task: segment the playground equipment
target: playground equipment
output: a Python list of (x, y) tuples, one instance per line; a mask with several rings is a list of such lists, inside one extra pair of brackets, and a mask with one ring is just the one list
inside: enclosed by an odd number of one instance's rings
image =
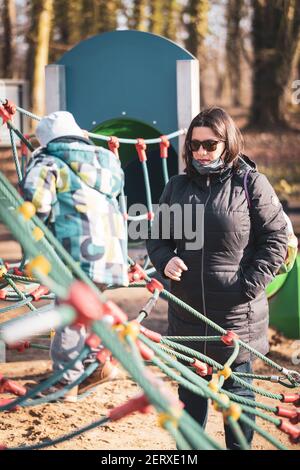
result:
[[(180, 449), (217, 449), (221, 448), (181, 407), (177, 399), (165, 391), (164, 386), (146, 367), (149, 362), (157, 366), (167, 375), (201, 396), (210, 399), (232, 429), (242, 449), (249, 448), (238, 423), (246, 423), (280, 450), (286, 448), (278, 440), (250, 420), (245, 412), (254, 414), (273, 424), (289, 436), (292, 443), (300, 443), (299, 413), (300, 393), (273, 393), (244, 381), (245, 375), (232, 372), (231, 366), (237, 356), (240, 346), (246, 348), (280, 374), (271, 376), (253, 375), (256, 379), (277, 382), (284, 387), (296, 389), (300, 384), (299, 373), (287, 369), (260, 354), (244, 343), (232, 331), (226, 331), (168, 292), (159, 281), (150, 277), (152, 270), (140, 266), (129, 258), (129, 275), (130, 287), (146, 288), (151, 295), (134, 322), (129, 322), (125, 313), (116, 305), (106, 300), (44, 225), (5, 178), (0, 173), (0, 217), (21, 244), (30, 262), (25, 274), (22, 265), (15, 271), (2, 264), (0, 295), (13, 302), (27, 306), (31, 311), (21, 318), (1, 324), (0, 339), (12, 347), (21, 349), (38, 346), (28, 340), (28, 335), (43, 335), (51, 329), (78, 321), (90, 326), (93, 332), (80, 354), (83, 359), (100, 341), (125, 368), (144, 391), (142, 395), (131, 399), (121, 407), (109, 411), (106, 417), (60, 438), (21, 448), (38, 449), (58, 443), (135, 411), (147, 412), (150, 403), (157, 409), (161, 425), (171, 433)], [(48, 88), (54, 108), (47, 110), (67, 109), (73, 113), (82, 127), (96, 131), (89, 134), (92, 139), (106, 141), (113, 152), (120, 155), (125, 172), (132, 162), (141, 167), (144, 178), (147, 213), (135, 218), (127, 214), (126, 206), (120, 201), (125, 220), (153, 220), (152, 199), (148, 166), (150, 160), (147, 145), (156, 145), (161, 159), (163, 183), (167, 183), (171, 167), (166, 164), (170, 156), (180, 150), (180, 143), (170, 145), (170, 140), (184, 136), (184, 129), (198, 110), (197, 93), (190, 80), (197, 63), (188, 53), (169, 41), (149, 34), (130, 31), (118, 31), (93, 38), (80, 44), (66, 54), (58, 64), (49, 66), (47, 73)], [(158, 297), (176, 302), (216, 330), (217, 335), (210, 337), (164, 337), (143, 327), (142, 322), (155, 306)], [(10, 410), (20, 406), (30, 406), (58, 399), (92, 373), (98, 365), (97, 361), (89, 367), (79, 379), (53, 395), (37, 399), (37, 394), (58, 382), (71, 363), (64, 370), (52, 376), (29, 391), (0, 375), (0, 393), (10, 391), (20, 397), (14, 399), (0, 400), (0, 411)], [(0, 109), (2, 122), (9, 127), (17, 173), (20, 179), (26, 164), (20, 165), (13, 135), (18, 134), (23, 143), (22, 155), (26, 157), (26, 145), (32, 150), (29, 141), (13, 126), (12, 119), (16, 110), (32, 118), (38, 117), (2, 101)], [(224, 365), (183, 345), (187, 341), (221, 341), (232, 349), (232, 354)], [(293, 405), (289, 408), (244, 399), (223, 390), (223, 384), (229, 377), (254, 390), (258, 395)], [(54, 308), (38, 308), (31, 302), (39, 298), (52, 298), (54, 295), (64, 300), (64, 305)], [(37, 282), (50, 290), (24, 293), (17, 287), (21, 283)], [(153, 70), (160, 70), (156, 81), (164, 84), (160, 93), (154, 82), (149, 84), (149, 76), (153, 76)], [(147, 52), (145, 60), (137, 61), (139, 47)], [(162, 112), (160, 120), (152, 113), (158, 109)], [(120, 138), (116, 139), (112, 134), (112, 126)], [(284, 278), (286, 286), (293, 271)], [(203, 378), (213, 373), (212, 379), (208, 382)], [(140, 194), (132, 194), (132, 202), (137, 196), (140, 203)], [(102, 83), (99, 71), (107, 78)], [(7, 293), (6, 283), (14, 292)], [(105, 94), (97, 94), (98, 89), (105, 90)], [(137, 135), (137, 129), (148, 133)], [(134, 185), (140, 176), (136, 171)], [(280, 294), (281, 289), (274, 294), (274, 300)], [(154, 178), (153, 185), (159, 186), (158, 180)]]
[[(161, 425), (171, 433), (180, 449), (220, 449), (219, 445), (205, 433), (189, 415), (183, 411), (176, 398), (167, 394), (162, 383), (148, 372), (145, 361), (150, 361), (170, 377), (202, 396), (212, 400), (216, 410), (221, 412), (225, 421), (230, 425), (242, 449), (248, 449), (248, 445), (239, 426), (239, 422), (247, 423), (276, 447), (280, 449), (286, 449), (275, 437), (267, 433), (246, 416), (244, 412), (252, 413), (266, 420), (288, 435), (292, 443), (300, 442), (300, 428), (296, 426), (300, 419), (299, 411), (300, 393), (272, 393), (242, 380), (247, 374), (234, 373), (230, 367), (237, 355), (240, 347), (246, 348), (282, 375), (252, 376), (258, 379), (279, 382), (283, 387), (294, 388), (300, 385), (300, 373), (284, 368), (270, 359), (263, 356), (242, 341), (231, 331), (226, 331), (164, 289), (163, 285), (156, 280), (149, 277), (148, 272), (129, 259), (129, 275), (130, 286), (147, 288), (152, 295), (134, 322), (129, 322), (125, 313), (114, 304), (106, 300), (44, 225), (34, 214), (34, 208), (30, 203), (26, 203), (0, 173), (0, 217), (23, 247), (30, 262), (25, 274), (19, 270), (12, 272), (4, 264), (1, 268), (1, 281), (9, 284), (16, 293), (8, 296), (5, 289), (0, 290), (2, 297), (17, 297), (33, 311), (19, 319), (2, 323), (0, 339), (13, 347), (22, 348), (30, 347), (25, 339), (31, 334), (43, 334), (54, 328), (78, 321), (90, 326), (93, 332), (80, 354), (82, 359), (101, 341), (144, 390), (144, 394), (133, 398), (123, 405), (108, 412), (107, 416), (73, 432), (54, 440), (49, 440), (30, 446), (23, 446), (16, 449), (38, 449), (58, 443), (111, 421), (119, 419), (134, 411), (147, 412), (150, 403), (155, 407), (159, 415)], [(159, 296), (177, 303), (216, 330), (219, 336), (207, 337), (164, 337), (141, 326), (142, 322), (154, 307)], [(38, 393), (59, 381), (64, 371), (59, 372), (29, 391), (4, 377), (0, 376), (0, 393), (12, 392), (20, 398), (0, 400), (0, 411), (15, 409), (19, 406), (29, 406), (57, 399), (92, 373), (97, 366), (97, 362), (86, 369), (80, 378), (60, 391), (42, 398), (35, 398)], [(187, 341), (221, 341), (234, 349), (226, 364), (221, 364), (181, 344)], [(260, 395), (295, 405), (291, 408), (263, 404), (258, 401), (247, 400), (223, 390), (222, 386), (229, 377), (250, 388)], [(36, 309), (31, 302), (35, 298), (49, 295), (47, 290), (40, 289), (38, 293), (31, 292), (25, 296), (15, 282), (37, 282), (46, 286), (57, 296), (64, 300), (64, 305), (55, 309)], [(213, 373), (213, 378), (208, 382), (202, 378)], [(188, 367), (174, 360), (174, 356), (185, 362)], [(13, 112), (13, 107), (6, 104), (6, 111)], [(74, 274), (81, 282), (74, 281)], [(65, 370), (72, 366), (72, 362), (66, 366)], [(11, 120), (6, 116), (8, 127)]]
[(267, 288), (267, 294), (269, 302), (270, 314), (270, 324), (284, 333), (289, 338), (300, 338), (300, 258), (299, 254), (292, 269), (289, 273), (277, 275)]
[[(187, 127), (192, 119), (200, 111), (199, 88), (199, 69), (198, 60), (187, 51), (168, 39), (149, 33), (134, 31), (113, 31), (96, 36), (81, 42), (65, 54), (57, 63), (46, 67), (46, 102), (47, 112), (66, 110), (71, 112), (81, 127), (96, 133), (109, 136), (115, 135), (119, 137), (152, 139)], [(144, 201), (144, 192), (140, 184), (142, 180), (139, 166), (132, 147), (125, 145), (120, 148), (119, 153), (125, 174), (126, 186), (125, 190), (129, 204)], [(161, 177), (159, 147), (151, 145), (148, 149), (148, 169), (152, 183), (153, 202), (157, 203), (165, 182)], [(179, 142), (172, 139), (168, 164), (170, 176), (176, 174), (182, 169), (180, 155), (184, 137), (179, 137)]]

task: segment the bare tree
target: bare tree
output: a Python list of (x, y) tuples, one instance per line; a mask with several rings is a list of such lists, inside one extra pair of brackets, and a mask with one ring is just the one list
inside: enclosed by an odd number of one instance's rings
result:
[(149, 31), (155, 34), (159, 35), (163, 35), (164, 29), (164, 21), (163, 8), (163, 4), (162, 0), (151, 0), (150, 5), (150, 16)]
[(117, 27), (117, 20), (118, 12), (121, 8), (121, 4), (120, 0), (99, 0), (99, 16), (97, 28), (98, 33), (115, 30)]
[[(186, 47), (195, 57), (199, 59), (201, 70), (201, 66), (205, 61), (205, 46), (204, 41), (208, 33), (208, 14), (210, 7), (209, 0), (188, 0), (186, 8), (186, 12), (189, 18), (187, 25), (186, 23), (187, 38), (185, 42)], [(203, 83), (203, 73), (200, 77), (200, 93), (202, 105), (205, 106), (205, 99)]]
[(15, 78), (16, 76), (15, 62), (16, 46), (16, 11), (15, 4), (14, 0), (3, 0), (1, 14), (3, 26), (2, 53), (2, 71), (3, 77), (8, 78)]
[(300, 0), (252, 0), (254, 10), (252, 27), (254, 56), (253, 83), (253, 99), (251, 112), (250, 125), (262, 128), (279, 127), (287, 127), (285, 116), (285, 92), (289, 82), (293, 62), (300, 40)]
[(27, 77), (30, 81), (31, 85), (31, 105), (33, 113), (40, 115), (44, 115), (45, 97), (45, 67), (48, 63), (50, 37), (53, 8), (53, 0), (45, 0), (41, 2), (38, 0), (31, 0), (31, 9), (30, 13), (31, 23), (31, 27), (28, 36), (29, 49), (28, 50), (27, 73)]
[(176, 41), (181, 18), (182, 8), (181, 4), (176, 0), (164, 0), (164, 5), (163, 3), (164, 8), (163, 13), (164, 19), (163, 36), (164, 36), (174, 41)]
[(147, 18), (146, 10), (147, 8), (147, 0), (134, 0), (132, 17), (130, 18), (129, 19), (129, 26), (130, 28), (135, 30), (144, 31), (146, 26), (145, 26)]
[(244, 0), (228, 0), (227, 4), (226, 17), (227, 26), (226, 49), (227, 77), (229, 78), (232, 102), (233, 106), (241, 106), (241, 83), (242, 79), (241, 74), (242, 46), (243, 41), (241, 31), (241, 20), (243, 16), (243, 12)]

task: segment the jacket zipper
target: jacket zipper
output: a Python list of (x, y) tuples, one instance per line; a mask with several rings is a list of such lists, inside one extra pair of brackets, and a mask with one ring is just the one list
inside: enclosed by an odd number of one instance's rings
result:
[[(206, 185), (209, 189), (209, 194), (206, 200), (204, 205), (203, 218), (203, 245), (202, 249), (201, 270), (201, 277), (202, 295), (203, 313), (205, 317), (207, 317), (206, 310), (205, 296), (204, 281), (204, 244), (205, 242), (204, 237), (205, 211), (206, 207), (211, 195), (211, 193), (210, 176), (208, 174), (206, 182)], [(204, 353), (206, 356), (207, 343), (208, 342), (204, 341)], [(205, 331), (205, 336), (207, 336), (208, 328), (208, 326), (206, 322)]]

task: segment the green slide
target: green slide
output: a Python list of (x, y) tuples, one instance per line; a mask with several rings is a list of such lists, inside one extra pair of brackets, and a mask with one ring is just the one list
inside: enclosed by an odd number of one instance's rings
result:
[(270, 314), (270, 324), (282, 332), (286, 337), (294, 339), (300, 338), (300, 255), (298, 255), (292, 270), (288, 273), (278, 275), (269, 285), (266, 290), (269, 302)]

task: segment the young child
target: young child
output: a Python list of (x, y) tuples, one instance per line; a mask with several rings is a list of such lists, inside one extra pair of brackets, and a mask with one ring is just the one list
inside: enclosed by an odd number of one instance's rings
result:
[[(37, 214), (47, 225), (68, 252), (84, 271), (102, 291), (108, 284), (123, 286), (128, 285), (127, 264), (127, 242), (124, 221), (118, 207), (117, 197), (124, 185), (124, 175), (119, 161), (111, 151), (94, 145), (86, 138), (83, 130), (77, 125), (72, 114), (64, 111), (57, 111), (41, 119), (36, 129), (36, 135), (41, 145), (33, 154), (21, 185), (24, 199), (32, 202), (36, 208)], [(52, 342), (50, 351), (54, 371), (62, 370), (67, 363), (76, 357), (83, 347), (87, 334), (85, 327), (69, 326), (57, 331)], [(92, 375), (77, 387), (72, 388), (64, 397), (64, 401), (76, 401), (78, 394), (99, 383), (116, 377), (118, 370), (110, 361), (100, 365)], [(51, 393), (77, 379), (83, 372), (86, 365), (94, 361), (94, 353), (83, 363), (78, 360), (73, 368), (64, 374), (62, 382), (47, 391)]]

